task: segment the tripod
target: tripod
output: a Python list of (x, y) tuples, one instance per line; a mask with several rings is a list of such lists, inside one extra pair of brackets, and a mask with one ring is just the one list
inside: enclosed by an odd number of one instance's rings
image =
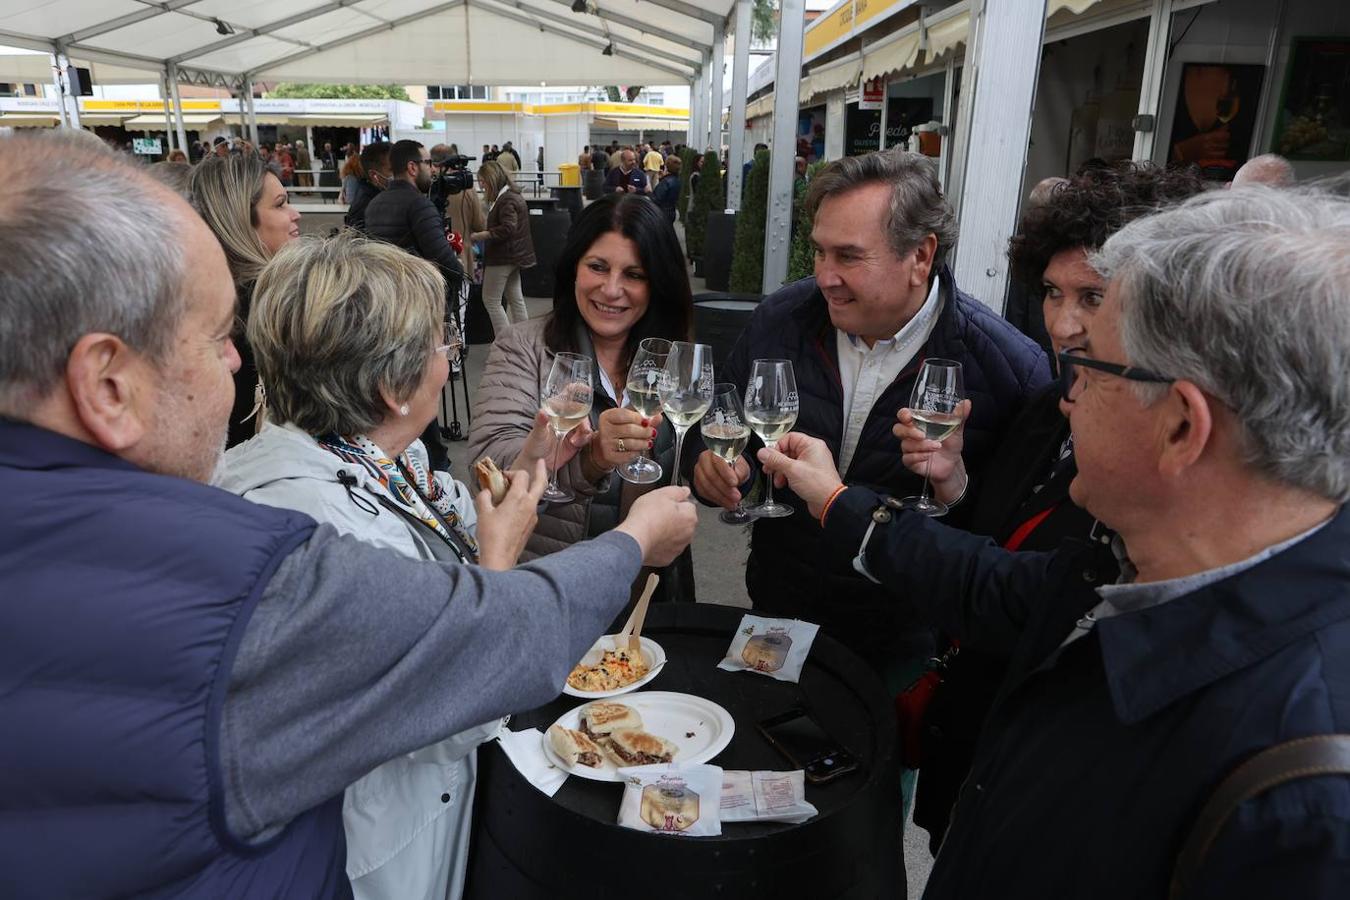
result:
[[(456, 355), (452, 358), (450, 379), (448, 385), (449, 400), (447, 405), (446, 391), (442, 389), (440, 401), (442, 419), (447, 426), (441, 429), (442, 437), (450, 441), (467, 440), (467, 431), (470, 424), (470, 401), (468, 391), (466, 366), (468, 349), (463, 339), (463, 326), (461, 314), (462, 305), (467, 302), (468, 288), (468, 279), (461, 279), (459, 289), (454, 298), (447, 305), (448, 324), (452, 327), (453, 343), (458, 345)], [(459, 414), (459, 398), (456, 391), (456, 381), (463, 396), (465, 422), (461, 425)]]

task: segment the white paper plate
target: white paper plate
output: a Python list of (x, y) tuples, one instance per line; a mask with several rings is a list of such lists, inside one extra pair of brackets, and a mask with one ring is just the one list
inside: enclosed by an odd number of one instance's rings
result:
[[(633, 708), (642, 718), (643, 730), (671, 741), (680, 749), (672, 761), (678, 764), (707, 763), (728, 746), (735, 731), (735, 722), (724, 708), (712, 701), (694, 695), (670, 692), (645, 692), (623, 699), (623, 704)], [(617, 782), (622, 781), (614, 764), (606, 755), (598, 768), (566, 764), (553, 750), (545, 729), (543, 744), (545, 754), (551, 764), (573, 775), (593, 780)], [(581, 709), (587, 704), (583, 704), (562, 715), (554, 724), (579, 731)]]
[[(640, 649), (649, 669), (648, 673), (642, 678), (624, 687), (609, 691), (586, 691), (577, 689), (564, 682), (562, 692), (567, 695), (592, 700), (608, 698), (628, 693), (637, 690), (654, 679), (666, 661), (666, 656), (662, 647), (654, 641), (644, 636), (639, 636)], [(623, 646), (626, 650), (626, 639), (616, 635), (608, 635), (600, 637), (580, 662), (594, 664), (600, 660), (604, 651), (618, 649), (618, 643), (623, 640)]]

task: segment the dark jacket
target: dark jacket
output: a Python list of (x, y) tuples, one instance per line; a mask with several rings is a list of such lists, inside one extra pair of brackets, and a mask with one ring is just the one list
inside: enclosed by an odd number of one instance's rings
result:
[[(876, 527), (867, 555), (868, 569), (884, 584), (901, 587), (931, 622), (974, 646), (1009, 657), (1010, 669), (984, 727), (975, 760), (925, 892), (925, 898), (1165, 898), (1177, 852), (1214, 787), (1241, 762), (1273, 744), (1304, 736), (1350, 731), (1350, 514), (1343, 507), (1320, 532), (1245, 571), (1159, 605), (1100, 620), (1088, 634), (1059, 650), (1083, 611), (1097, 604), (1095, 549), (1073, 539), (1053, 553), (1008, 553), (987, 540), (904, 511)], [(1350, 878), (1350, 778), (1324, 775), (1286, 783), (1242, 804), (1208, 851), (1188, 898), (1341, 898)], [(878, 500), (873, 491), (854, 487), (838, 497), (825, 522), (826, 554), (852, 557)]]
[(366, 221), (365, 216), (368, 205), (382, 191), (365, 179), (360, 179), (357, 185), (356, 195), (349, 204), (347, 213), (344, 218), (344, 223), (349, 227), (361, 232), (366, 232)]
[[(995, 449), (1031, 394), (1051, 379), (1045, 357), (1035, 345), (977, 301), (958, 291), (946, 267), (939, 274), (944, 305), (930, 338), (911, 365), (878, 397), (865, 423), (845, 481), (873, 485), (900, 496), (919, 493), (923, 479), (903, 467), (898, 439), (892, 433), (896, 410), (909, 404), (914, 381), (924, 357), (943, 357), (963, 362), (965, 386), (973, 408), (965, 430), (965, 459), (972, 481), (964, 507), (978, 499), (981, 475)], [(895, 603), (890, 593), (868, 582), (847, 564), (827, 565), (819, 556), (820, 527), (793, 492), (776, 490), (774, 497), (797, 508), (793, 516), (755, 521), (745, 582), (756, 610), (814, 621), (881, 669), (899, 657), (910, 659), (932, 653), (932, 636), (907, 604)], [(825, 440), (837, 460), (845, 422), (835, 334), (825, 302), (812, 277), (786, 286), (762, 301), (717, 378), (744, 386), (753, 358), (792, 359), (801, 403), (795, 430)], [(704, 449), (701, 438), (691, 434), (684, 465)], [(761, 443), (754, 437), (746, 456), (755, 471), (754, 452)]]
[[(1093, 567), (1099, 585), (1116, 581), (1119, 568), (1109, 547), (1113, 533), (1069, 498), (1069, 486), (1077, 472), (1071, 455), (1061, 459), (1061, 449), (1069, 433), (1068, 421), (1059, 410), (1059, 384), (1050, 384), (1033, 397), (1009, 430), (991, 460), (970, 518), (969, 531), (991, 537), (1001, 546), (1028, 551), (1055, 550), (1067, 537), (1087, 541), (1098, 549)], [(943, 671), (943, 680), (928, 705), (923, 736), (923, 757), (914, 804), (914, 822), (929, 831), (932, 851), (937, 851), (961, 785), (969, 771), (982, 724), (1007, 670), (1006, 657), (963, 646)]]
[[(151, 474), (94, 447), (34, 426), (0, 419), (0, 485), (5, 513), (0, 519), (0, 594), (4, 599), (0, 646), (0, 716), (7, 732), (0, 784), (6, 814), (0, 818), (0, 895), (8, 897), (262, 897), (349, 897), (340, 794), (303, 813), (266, 844), (247, 848), (227, 829), (222, 812), (226, 779), (221, 716), (238, 646), (265, 585), (283, 559), (314, 532), (314, 521), (301, 514), (251, 504), (186, 479)], [(74, 556), (53, 546), (52, 535), (67, 537), (79, 548)]]
[[(226, 448), (235, 446), (247, 440), (256, 434), (260, 424), (252, 414), (256, 404), (256, 390), (259, 380), (255, 361), (245, 328), (236, 326), (232, 338), (241, 360), (240, 366), (232, 376), (235, 390), (234, 399), (228, 423)], [(236, 288), (238, 322), (246, 324), (248, 319), (253, 289), (253, 282)]]
[(681, 178), (677, 175), (666, 174), (657, 184), (652, 194), (653, 200), (662, 211), (668, 222), (674, 223), (677, 211), (677, 202), (681, 187)]
[(458, 256), (450, 245), (445, 233), (442, 219), (429, 199), (418, 190), (414, 184), (402, 179), (393, 179), (385, 190), (371, 200), (366, 208), (366, 232), (370, 237), (392, 243), (439, 265), (446, 277), (449, 296), (457, 296), (463, 271)]
[(642, 169), (636, 166), (633, 170), (627, 173), (623, 172), (621, 167), (610, 168), (606, 177), (605, 193), (619, 193), (621, 189), (626, 186), (633, 188), (632, 193), (649, 194), (649, 187), (646, 176)]
[(512, 266), (527, 268), (535, 265), (536, 259), (530, 229), (528, 206), (519, 191), (509, 189), (496, 198), (487, 214), (486, 226), (489, 236), (484, 243), (484, 266)]

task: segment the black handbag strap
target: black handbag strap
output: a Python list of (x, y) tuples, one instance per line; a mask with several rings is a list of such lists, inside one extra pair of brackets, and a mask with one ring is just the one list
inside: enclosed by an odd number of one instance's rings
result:
[(1240, 804), (1272, 788), (1297, 779), (1327, 775), (1350, 775), (1350, 734), (1331, 734), (1296, 739), (1270, 747), (1247, 760), (1231, 772), (1212, 793), (1197, 817), (1176, 861), (1169, 893), (1172, 900), (1183, 897), (1192, 885), (1203, 860), (1228, 819)]

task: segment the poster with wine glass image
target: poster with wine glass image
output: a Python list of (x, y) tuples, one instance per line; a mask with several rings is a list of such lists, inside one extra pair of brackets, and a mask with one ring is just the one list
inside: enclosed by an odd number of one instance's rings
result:
[(1251, 156), (1251, 146), (1265, 69), (1264, 65), (1190, 62), (1183, 66), (1169, 144), (1169, 162), (1197, 165), (1207, 180), (1231, 181), (1238, 168)]
[(1270, 150), (1291, 159), (1334, 162), (1350, 160), (1350, 36), (1333, 37), (1298, 37), (1292, 41), (1289, 62), (1280, 99), (1278, 116)]

